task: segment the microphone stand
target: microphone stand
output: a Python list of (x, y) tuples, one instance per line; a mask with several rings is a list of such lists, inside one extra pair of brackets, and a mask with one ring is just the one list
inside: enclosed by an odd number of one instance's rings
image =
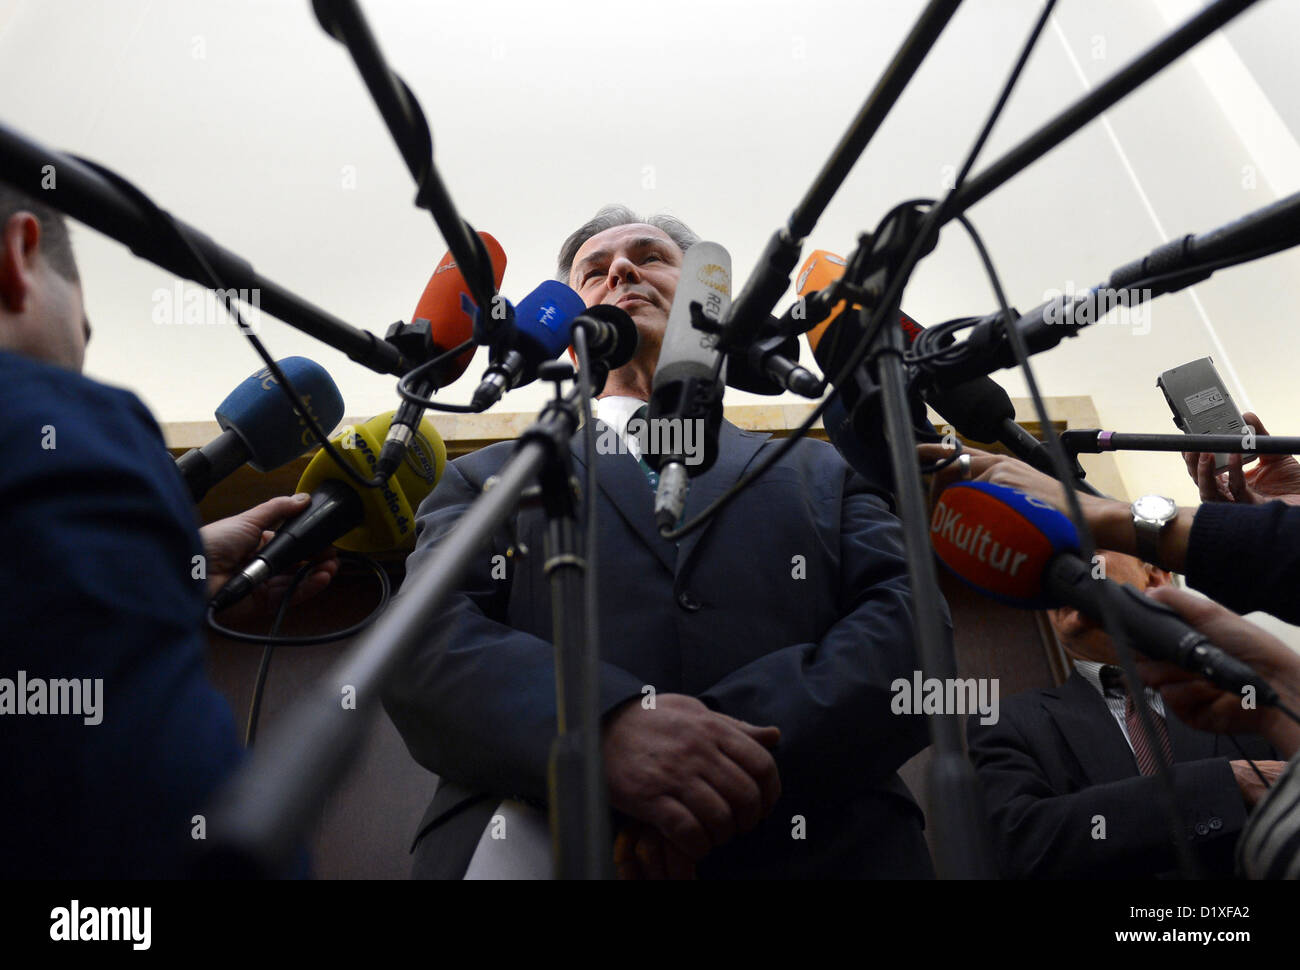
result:
[[(911, 409), (908, 401), (905, 335), (899, 326), (878, 326), (866, 360), (874, 362), (892, 468), (910, 587), (918, 660), (923, 676), (948, 681), (957, 677), (955, 653), (943, 625), (944, 608), (929, 533), (929, 506), (922, 483)], [(928, 719), (934, 755), (929, 766), (928, 815), (935, 833), (935, 857), (940, 879), (995, 879), (996, 871), (981, 788), (965, 750), (960, 719), (956, 714), (931, 714)], [(896, 232), (892, 226), (863, 243), (871, 248), (865, 259), (850, 258), (847, 269), (871, 274), (864, 279), (848, 280), (866, 291), (882, 292), (897, 270), (897, 259), (912, 241), (909, 231)], [(885, 322), (898, 319), (898, 301), (883, 311)], [(882, 313), (879, 306), (863, 313)], [(916, 229), (915, 217), (909, 223), (911, 231)]]
[(407, 577), (403, 592), (357, 643), (262, 738), (245, 764), (218, 794), (199, 861), (200, 875), (242, 878), (277, 877), (287, 871), (303, 836), (358, 753), (383, 689), (402, 661), (428, 637), (442, 607), (473, 560), (509, 518), (533, 482), (539, 482), (541, 503), (549, 519), (544, 554), (552, 588), (558, 735), (553, 745), (548, 777), (554, 856), (558, 878), (610, 878), (614, 874), (598, 710), (598, 658), (587, 636), (582, 549), (577, 523), (570, 441), (578, 425), (578, 388), (561, 398), (560, 381), (573, 372), (565, 363), (551, 362), (538, 375), (556, 381), (557, 396), (543, 407), (536, 422), (519, 437), (514, 453), (416, 573)]

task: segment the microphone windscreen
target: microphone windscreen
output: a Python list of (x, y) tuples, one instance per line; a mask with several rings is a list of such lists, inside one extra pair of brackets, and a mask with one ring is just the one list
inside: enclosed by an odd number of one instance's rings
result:
[(1048, 563), (1060, 553), (1079, 553), (1078, 533), (1068, 518), (1043, 501), (1010, 488), (989, 482), (960, 482), (943, 490), (935, 506), (931, 524), (931, 541), (939, 560), (963, 582), (985, 595), (1019, 608), (1041, 609), (1053, 605), (1044, 589), (1044, 576)]
[[(326, 480), (337, 480), (355, 489), (363, 500), (364, 520), (360, 525), (337, 540), (334, 545), (346, 550), (370, 553), (408, 550), (415, 545), (415, 512), (440, 479), (446, 464), (446, 447), (430, 418), (424, 417), (410, 442), (403, 460), (391, 478), (381, 488), (361, 488), (346, 475), (323, 449), (312, 458), (298, 482), (297, 491), (312, 493)], [(361, 425), (344, 427), (331, 441), (340, 455), (364, 478), (372, 477), (394, 413), (390, 411), (376, 416)]]
[[(264, 472), (280, 467), (310, 449), (316, 442), (309, 426), (297, 414), (291, 401), (268, 368), (262, 369), (241, 382), (218, 406), (214, 414), (221, 429), (235, 432), (246, 445), (251, 455), (249, 462), (256, 470)], [(298, 392), (314, 418), (327, 434), (335, 428), (343, 417), (344, 405), (338, 387), (322, 366), (305, 357), (290, 357), (277, 362), (285, 376)]]
[(614, 370), (630, 362), (639, 348), (639, 335), (634, 321), (628, 312), (612, 304), (597, 304), (584, 309), (581, 315), (591, 317), (610, 325), (617, 333), (616, 344), (613, 350), (606, 355), (605, 364), (610, 370)]
[[(810, 348), (824, 373), (836, 370), (842, 356), (852, 350), (854, 341), (840, 337), (838, 328), (832, 334), (832, 328), (847, 310), (847, 301), (842, 300), (834, 307), (826, 318), (807, 332)], [(797, 295), (802, 298), (824, 289), (843, 276), (847, 262), (841, 257), (828, 251), (816, 250), (806, 260), (796, 279)], [(910, 346), (924, 329), (917, 321), (900, 311), (899, 322), (904, 332), (906, 345)]]
[[(467, 284), (451, 253), (447, 252), (438, 263), (419, 300), (411, 320), (425, 319), (430, 321), (430, 336), (437, 353), (452, 349), (473, 337), (474, 309)], [(471, 348), (457, 358), (440, 366), (433, 380), (440, 387), (444, 387), (459, 378), (468, 367), (477, 348)], [(492, 264), (494, 284), (499, 289), (504, 276), (506, 257), (503, 249), (496, 239), (486, 232), (478, 232)]]
[(515, 309), (516, 331), (513, 344), (527, 359), (527, 367), (520, 387), (534, 378), (537, 366), (562, 354), (570, 342), (573, 320), (587, 309), (581, 297), (564, 283), (548, 279), (542, 283), (521, 300)]
[(717, 323), (727, 314), (731, 301), (731, 259), (727, 250), (719, 244), (701, 241), (687, 249), (667, 323), (653, 384), (654, 390), (676, 382), (692, 380), (703, 382), (711, 378), (717, 363), (716, 336), (694, 327), (690, 307), (692, 303), (700, 303), (704, 316)]
[[(826, 288), (843, 276), (847, 262), (841, 257), (826, 250), (815, 250), (805, 261), (796, 279), (796, 293), (801, 298)], [(819, 349), (826, 334), (847, 308), (847, 301), (840, 301), (825, 319), (806, 333), (809, 344), (819, 365), (825, 370), (829, 367), (826, 361), (827, 351)]]

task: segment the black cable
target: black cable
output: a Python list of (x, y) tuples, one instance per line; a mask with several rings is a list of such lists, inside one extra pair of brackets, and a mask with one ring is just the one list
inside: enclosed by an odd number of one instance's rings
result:
[(301, 397), (245, 320), (233, 301), (233, 293), (199, 250), (179, 228), (171, 215), (160, 208), (146, 194), (120, 175), (94, 161), (74, 155), (74, 159), (91, 168), (135, 200), (155, 229), (171, 239), (190, 256), (197, 270), (195, 276), (207, 280), (207, 287), (221, 293), (223, 305), (234, 319), (240, 332), (248, 340), (290, 400), (298, 417), (306, 423), (317, 441), (341, 470), (359, 486), (367, 488), (381, 487), (385, 481), (377, 478), (365, 479), (339, 455)]
[[(263, 649), (256, 677), (245, 728), (244, 743), (245, 748), (251, 748), (254, 743), (257, 723), (275, 644), (267, 642)], [(299, 568), (293, 577), (285, 592), (268, 634), (272, 638), (276, 638), (290, 607), (291, 599), (300, 584), (316, 566), (309, 562)]]
[(586, 634), (589, 651), (599, 649), (598, 627), (599, 623), (597, 567), (598, 563), (597, 510), (596, 490), (598, 486), (596, 468), (597, 462), (596, 439), (592, 409), (590, 370), (591, 365), (585, 328), (573, 327), (572, 342), (578, 362), (579, 403), (586, 460), (584, 498), (585, 591), (584, 602)]
[(452, 413), (480, 413), (483, 409), (468, 405), (448, 404), (420, 396), (411, 389), (411, 385), (419, 381), (423, 374), (447, 359), (461, 354), (476, 346), (475, 340), (471, 338), (459, 345), (416, 367), (400, 378), (397, 384), (397, 393), (406, 401), (430, 409)]
[(1272, 787), (1248, 753), (1244, 749), (1235, 735), (1229, 734), (1227, 736), (1230, 741), (1250, 767), (1266, 790)]
[(342, 630), (320, 635), (280, 637), (247, 633), (227, 628), (218, 622), (210, 605), (207, 612), (206, 623), (208, 628), (226, 638), (240, 642), (281, 646), (305, 646), (333, 642), (354, 636), (370, 625), (384, 609), (391, 597), (391, 583), (382, 565), (370, 557), (359, 553), (339, 552), (340, 559), (368, 565), (380, 583), (380, 600), (374, 609), (360, 621)]
[(1276, 709), (1280, 711), (1297, 724), (1300, 725), (1300, 714), (1289, 707), (1279, 702), (1275, 705)]

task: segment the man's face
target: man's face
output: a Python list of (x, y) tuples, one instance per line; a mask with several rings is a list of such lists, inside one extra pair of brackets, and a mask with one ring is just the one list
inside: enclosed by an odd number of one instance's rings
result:
[[(1060, 608), (1048, 611), (1049, 620), (1068, 653), (1081, 659), (1111, 664), (1119, 663), (1114, 644), (1101, 626), (1072, 608)], [(1106, 578), (1118, 583), (1129, 585), (1140, 591), (1153, 587), (1167, 585), (1170, 581), (1169, 574), (1145, 564), (1135, 557), (1108, 550), (1098, 550), (1098, 555), (1104, 564)]]
[(605, 230), (586, 241), (576, 254), (570, 276), (570, 285), (583, 299), (586, 305), (615, 304), (627, 311), (636, 324), (641, 343), (638, 356), (656, 364), (681, 269), (683, 253), (663, 231), (646, 224), (630, 224)]
[(39, 249), (39, 223), (30, 213), (18, 212), (7, 221), (0, 232), (0, 325), (4, 330), (1, 346), (29, 357), (81, 372), (90, 328), (86, 315), (81, 285), (59, 273)]

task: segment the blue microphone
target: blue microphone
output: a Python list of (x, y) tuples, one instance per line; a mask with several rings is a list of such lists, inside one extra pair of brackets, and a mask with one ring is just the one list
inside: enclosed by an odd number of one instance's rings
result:
[(471, 399), (471, 407), (481, 412), (498, 401), (505, 391), (526, 385), (535, 379), (540, 365), (559, 356), (569, 346), (573, 320), (587, 309), (585, 303), (579, 295), (565, 284), (552, 280), (543, 283), (526, 296), (514, 309), (514, 326), (492, 348), (489, 366)]
[[(175, 460), (194, 501), (199, 502), (212, 487), (246, 463), (262, 473), (280, 467), (307, 451), (317, 443), (308, 424), (301, 418), (269, 369), (264, 368), (251, 375), (236, 387), (217, 408), (214, 414), (223, 433), (200, 448), (192, 449)], [(344, 404), (336, 384), (322, 366), (304, 357), (290, 357), (277, 362), (284, 375), (300, 395), (312, 416), (328, 435), (343, 418)]]
[(985, 482), (962, 482), (945, 489), (936, 503), (931, 525), (932, 542), (939, 560), (963, 582), (985, 595), (1020, 608), (1071, 607), (1100, 624), (1109, 618), (1135, 649), (1151, 658), (1170, 662), (1240, 696), (1246, 687), (1252, 688), (1260, 705), (1277, 704), (1277, 693), (1248, 665), (1215, 646), (1173, 610), (1130, 587), (1101, 577), (1079, 555), (1078, 533), (1069, 519), (1046, 502), (1013, 489)]

